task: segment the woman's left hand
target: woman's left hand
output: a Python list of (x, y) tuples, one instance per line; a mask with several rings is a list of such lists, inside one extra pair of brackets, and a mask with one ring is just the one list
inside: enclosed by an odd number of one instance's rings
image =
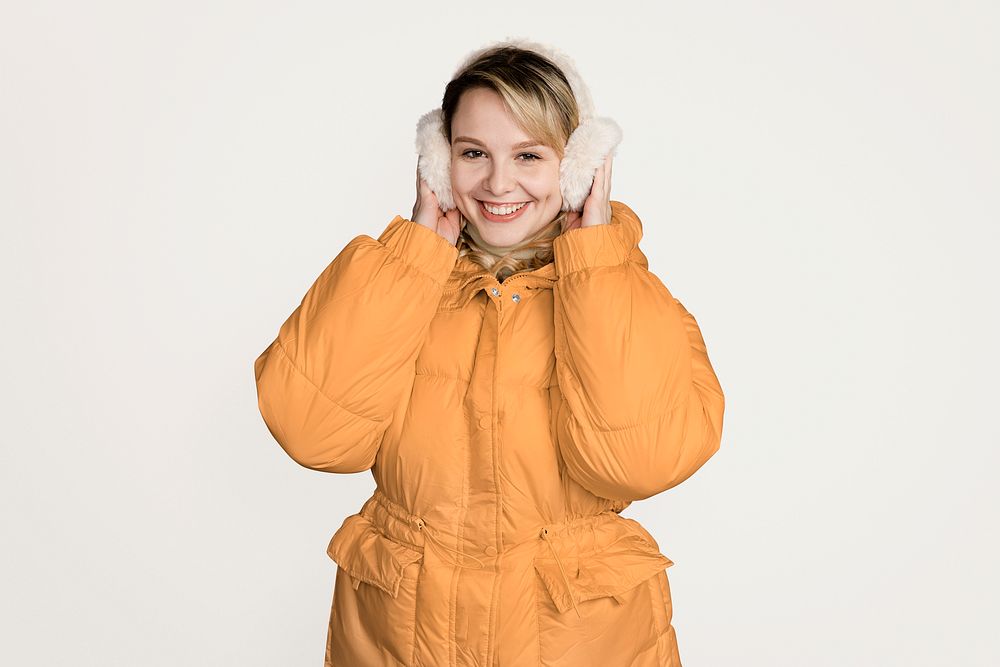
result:
[(578, 211), (569, 211), (564, 222), (562, 232), (564, 233), (573, 229), (610, 223), (612, 212), (610, 201), (610, 195), (612, 164), (613, 158), (609, 152), (601, 166), (597, 168), (589, 196), (585, 201), (582, 214)]

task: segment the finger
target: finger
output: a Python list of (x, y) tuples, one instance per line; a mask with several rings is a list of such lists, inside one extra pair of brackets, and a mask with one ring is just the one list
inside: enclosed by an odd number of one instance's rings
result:
[(593, 189), (598, 192), (598, 196), (603, 196), (606, 177), (606, 161), (598, 167), (598, 168), (595, 174)]

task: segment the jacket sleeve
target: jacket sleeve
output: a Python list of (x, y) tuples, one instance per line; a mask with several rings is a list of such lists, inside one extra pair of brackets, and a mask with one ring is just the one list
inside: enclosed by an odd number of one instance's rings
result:
[(555, 346), (558, 382), (564, 399), (558, 421), (557, 443), (570, 475), (589, 491), (603, 498), (632, 501), (647, 498), (683, 482), (708, 460), (720, 447), (725, 396), (707, 356), (706, 346), (695, 319), (648, 268), (648, 263), (637, 244), (642, 226), (637, 219), (571, 230), (554, 239), (554, 256), (558, 277), (554, 290)]
[(348, 473), (371, 469), (395, 409), (413, 383), (416, 359), (437, 308), (446, 281), (457, 259), (458, 249), (433, 230), (397, 215), (376, 240), (363, 234), (350, 241), (317, 278), (294, 311), (281, 326), (275, 340), (255, 359), (254, 368), (259, 410), (271, 434), (289, 456), (303, 467), (327, 472)]

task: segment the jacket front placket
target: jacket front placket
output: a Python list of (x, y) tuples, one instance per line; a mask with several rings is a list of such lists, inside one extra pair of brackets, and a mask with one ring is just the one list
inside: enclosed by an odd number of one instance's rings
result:
[(458, 558), (453, 576), (459, 579), (455, 584), (454, 618), (464, 619), (455, 625), (449, 664), (459, 666), (490, 665), (498, 580), (498, 555), (501, 547), (499, 534), (500, 516), (496, 376), (500, 353), (499, 335), (503, 314), (502, 300), (506, 289), (492, 276), (483, 275), (467, 289), (475, 289), (474, 299), (485, 299), (483, 317), (465, 401), (465, 408), (470, 426), (469, 448), (466, 454), (466, 489), (457, 536), (460, 550), (467, 556)]
[(500, 483), (502, 427), (498, 404), (498, 370), (508, 352), (509, 339), (504, 335), (505, 325), (527, 290), (534, 286), (550, 286), (551, 279), (529, 273), (511, 278), (501, 284), (493, 275), (484, 275), (465, 288), (474, 291), (474, 299), (485, 299), (483, 318), (465, 403), (471, 430), (466, 472), (466, 492), (457, 532), (458, 549), (453, 561), (456, 566), (453, 575), (459, 579), (454, 587), (453, 617), (464, 621), (455, 625), (449, 663), (458, 666), (491, 665), (495, 659), (499, 600), (499, 564), (504, 546), (501, 533), (503, 502)]

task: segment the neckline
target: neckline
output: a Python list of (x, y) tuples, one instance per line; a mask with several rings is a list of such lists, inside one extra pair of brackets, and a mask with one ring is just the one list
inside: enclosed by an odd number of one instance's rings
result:
[(451, 275), (449, 281), (465, 282), (482, 278), (489, 278), (501, 285), (519, 278), (530, 276), (554, 280), (556, 276), (556, 270), (554, 261), (549, 262), (542, 266), (528, 271), (520, 271), (510, 275), (502, 281), (498, 280), (494, 274), (463, 255), (457, 258), (456, 266)]

